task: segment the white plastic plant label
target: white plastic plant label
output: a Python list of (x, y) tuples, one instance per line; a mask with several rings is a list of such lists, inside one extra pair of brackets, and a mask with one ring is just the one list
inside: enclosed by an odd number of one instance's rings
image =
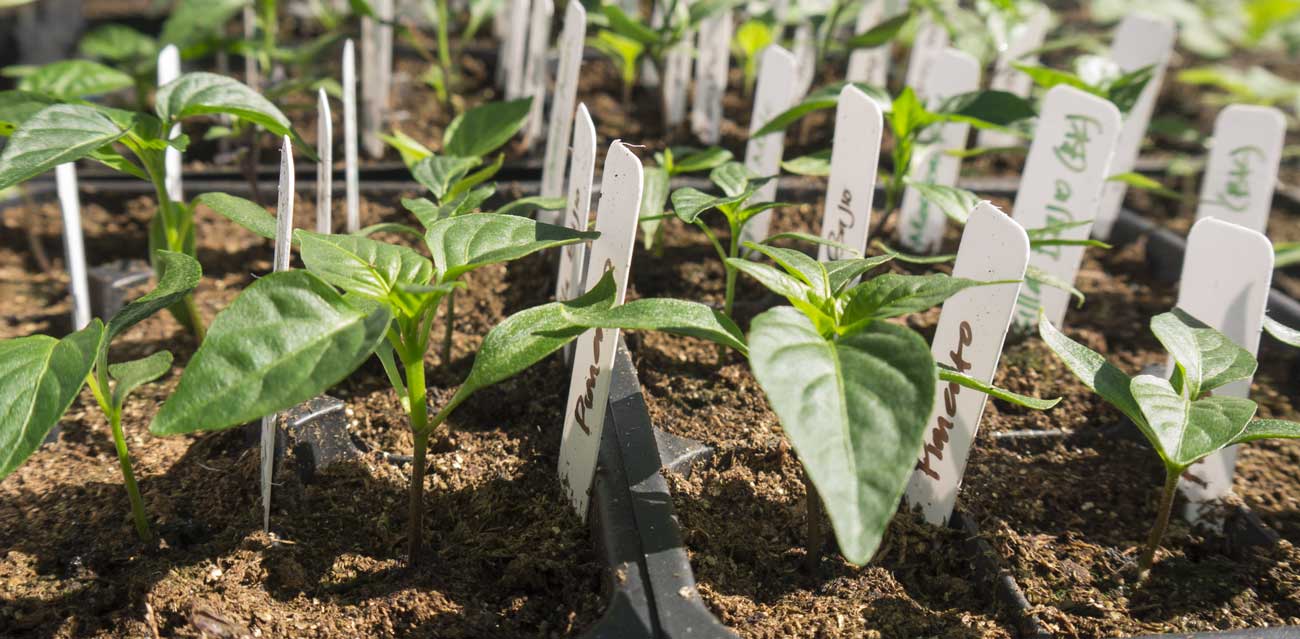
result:
[[(289, 136), (283, 136), (282, 141), (277, 207), (277, 220), (273, 259), (273, 271), (278, 272), (288, 270), (291, 256), (291, 239), (293, 231), (293, 214), (295, 190), (295, 176), (291, 142)], [(274, 414), (262, 417), (260, 427), (260, 483), (263, 511), (263, 531), (269, 531), (270, 504), (273, 473), (275, 438), (275, 426), (279, 415)]]
[[(953, 276), (985, 281), (1012, 280), (1016, 282), (984, 286), (959, 292), (943, 303), (931, 351), (936, 362), (986, 383), (993, 381), (1029, 258), (1029, 241), (1024, 228), (988, 202), (979, 202), (971, 213), (964, 229), (953, 270)], [(952, 513), (971, 446), (977, 433), (987, 395), (955, 384), (940, 381), (937, 387), (929, 428), (905, 494), (908, 505), (920, 508), (927, 522), (938, 525), (945, 524)]]
[[(574, 118), (572, 141), (572, 159), (569, 169), (567, 201), (563, 216), (563, 224), (572, 229), (585, 230), (588, 225), (596, 149), (596, 130), (585, 104), (579, 104)], [(555, 293), (556, 300), (567, 300), (575, 298), (583, 286), (584, 262), (587, 247), (586, 243), (576, 243), (561, 247)]]
[[(773, 118), (794, 105), (801, 97), (790, 91), (795, 80), (796, 63), (792, 54), (780, 46), (772, 45), (764, 49), (761, 55), (749, 131), (751, 136), (747, 143), (744, 165), (758, 177), (778, 176), (784, 145), (785, 132), (776, 132), (754, 138), (752, 134)], [(767, 237), (772, 212), (768, 210), (755, 215), (746, 225), (742, 233), (742, 241), (760, 242)], [(749, 200), (750, 204), (774, 201), (778, 182), (774, 179), (759, 188)]]
[(1212, 217), (1231, 222), (1262, 233), (1266, 231), (1285, 136), (1286, 120), (1277, 108), (1248, 105), (1230, 105), (1217, 115), (1197, 211), (1197, 219)]
[[(243, 55), (245, 75), (245, 83), (256, 91), (260, 91), (261, 80), (255, 56), (251, 55)], [(256, 26), (256, 20), (254, 8), (251, 3), (243, 8), (241, 15), (242, 28), (245, 41), (254, 41)]]
[[(1004, 91), (1027, 98), (1034, 82), (1029, 76), (1013, 67), (1015, 63), (1036, 65), (1039, 57), (1030, 54), (1042, 46), (1051, 23), (1051, 12), (1045, 7), (1040, 6), (1031, 10), (1020, 23), (1011, 28), (1006, 48), (998, 56), (990, 82), (990, 89)], [(977, 145), (981, 147), (1006, 147), (1021, 144), (1021, 139), (1001, 131), (985, 130), (979, 132)]]
[[(963, 123), (947, 123), (929, 127), (919, 135), (911, 163), (910, 177), (916, 181), (944, 186), (955, 186), (960, 173), (961, 158), (948, 154), (947, 150), (965, 150), (970, 125)], [(940, 209), (910, 186), (905, 190), (900, 210), (896, 235), (901, 244), (908, 250), (921, 253), (937, 253), (947, 225), (947, 218)], [(979, 85), (980, 65), (975, 58), (960, 50), (949, 48), (932, 57), (931, 71), (922, 84), (927, 102), (931, 109), (950, 97), (976, 90)]]
[(674, 130), (685, 122), (686, 114), (688, 87), (691, 81), (694, 32), (689, 30), (679, 43), (668, 49), (665, 55), (664, 70), (661, 86), (662, 108), (665, 128)]
[(342, 64), (343, 102), (343, 117), (345, 164), (346, 214), (346, 232), (351, 233), (360, 230), (359, 201), (358, 132), (356, 84), (356, 60), (354, 42), (350, 38), (344, 44)]
[(554, 10), (553, 0), (533, 0), (531, 8), (524, 79), (523, 96), (532, 98), (528, 117), (523, 128), (523, 143), (526, 148), (530, 148), (542, 130), (542, 123), (548, 76), (547, 63), (550, 35), (550, 27)]
[[(847, 81), (865, 83), (874, 87), (886, 87), (887, 75), (891, 57), (891, 45), (887, 44), (867, 49), (856, 49), (850, 54), (846, 75)], [(857, 17), (854, 30), (855, 35), (865, 33), (879, 24), (899, 14), (907, 8), (907, 0), (868, 0), (863, 5)]]
[[(1013, 206), (1014, 218), (1026, 229), (1041, 229), (1094, 219), (1110, 167), (1110, 159), (1118, 138), (1122, 120), (1118, 110), (1110, 101), (1064, 85), (1057, 85), (1046, 94), (1034, 139), (1029, 150), (1019, 190)], [(1071, 298), (1068, 292), (1027, 280), (1017, 303), (1016, 325), (1028, 327), (1037, 326), (1040, 306), (1054, 325), (1061, 326)], [(1041, 246), (1032, 251), (1030, 265), (1062, 281), (1073, 283), (1084, 254), (1083, 246)], [(1050, 236), (1062, 239), (1087, 239), (1090, 225), (1083, 225), (1062, 229)]]
[(802, 97), (810, 88), (814, 80), (816, 48), (814, 40), (815, 36), (811, 23), (805, 22), (795, 28), (792, 50), (796, 60), (795, 84), (792, 91)]
[(73, 325), (76, 330), (80, 330), (89, 324), (92, 318), (88, 284), (87, 265), (85, 255), (77, 177), (75, 163), (69, 162), (56, 166), (56, 187), (62, 215), (65, 256), (70, 282), (70, 286), (73, 303)]
[(316, 165), (316, 231), (327, 235), (332, 232), (333, 164), (333, 129), (332, 116), (326, 92), (323, 87), (318, 89), (318, 102), (317, 153), (319, 160)]
[(926, 100), (930, 97), (925, 92), (927, 85), (926, 79), (930, 76), (930, 69), (936, 62), (935, 58), (949, 47), (950, 39), (949, 34), (942, 24), (937, 23), (927, 15), (920, 21), (909, 57), (905, 78), (906, 86), (913, 87), (919, 97)]
[(524, 85), (525, 58), (527, 50), (528, 21), (530, 12), (530, 0), (505, 0), (504, 7), (508, 14), (509, 25), (501, 53), (500, 64), (504, 65), (503, 75), (505, 99), (512, 100), (522, 97)]
[(362, 133), (362, 142), (368, 155), (378, 160), (383, 154), (384, 144), (380, 134), (387, 114), (389, 97), (391, 92), (393, 29), (391, 25), (394, 13), (393, 0), (374, 0), (374, 8), (377, 19), (363, 18), (362, 41), (362, 61), (368, 71), (361, 77), (365, 129)]
[[(169, 146), (164, 153), (164, 182), (168, 196), (173, 201), (183, 201), (182, 155), (180, 150)], [(176, 45), (168, 45), (160, 51), (157, 66), (157, 81), (159, 87), (176, 80), (180, 75), (180, 53)], [(171, 128), (168, 137), (174, 138), (180, 135), (181, 129), (179, 123)]]
[[(821, 228), (821, 237), (850, 246), (865, 255), (866, 251), (883, 125), (881, 109), (876, 101), (852, 85), (846, 85), (841, 91), (836, 110), (835, 125), (830, 170)], [(853, 257), (834, 247), (820, 245), (818, 260), (823, 261)]]
[[(1214, 218), (1205, 218), (1195, 223), (1188, 236), (1177, 307), (1224, 334), (1253, 355), (1257, 353), (1273, 269), (1273, 248), (1268, 239), (1257, 231)], [(1213, 454), (1185, 471), (1179, 486), (1188, 500), (1184, 516), (1191, 521), (1199, 521), (1215, 501), (1231, 493), (1237, 452), (1235, 446)], [(1252, 380), (1244, 379), (1215, 389), (1214, 395), (1244, 398), (1248, 396)]]
[[(1110, 58), (1120, 71), (1127, 73), (1149, 66), (1154, 66), (1152, 77), (1129, 112), (1125, 115), (1123, 127), (1110, 168), (1112, 174), (1121, 174), (1131, 171), (1135, 163), (1151, 117), (1175, 39), (1175, 28), (1170, 19), (1135, 13), (1125, 17), (1118, 27), (1112, 46)], [(1104, 240), (1109, 237), (1127, 190), (1127, 185), (1121, 182), (1108, 182), (1093, 227), (1093, 236)]]
[[(559, 461), (559, 473), (572, 504), (581, 517), (586, 518), (607, 401), (615, 352), (619, 337), (619, 330), (591, 329), (576, 339), (573, 369), (566, 410)], [(643, 184), (643, 172), (640, 160), (622, 143), (616, 141), (609, 147), (603, 169), (601, 191), (596, 224), (601, 237), (592, 241), (585, 280), (587, 286), (596, 284), (606, 271), (612, 270), (617, 288), (615, 304), (623, 303), (635, 238)]]
[(703, 144), (712, 145), (719, 141), (722, 116), (722, 103), (727, 83), (729, 59), (729, 47), (732, 37), (732, 10), (719, 12), (701, 22), (698, 30), (695, 74), (696, 78), (691, 115), (692, 130)]
[[(544, 197), (558, 197), (563, 193), (565, 171), (573, 122), (579, 70), (581, 65), (586, 27), (586, 12), (579, 0), (569, 0), (565, 14), (563, 27), (559, 40), (559, 59), (543, 163), (543, 170), (540, 194)], [(537, 220), (555, 224), (561, 215), (551, 211), (538, 211)], [(591, 143), (594, 149), (594, 135)]]

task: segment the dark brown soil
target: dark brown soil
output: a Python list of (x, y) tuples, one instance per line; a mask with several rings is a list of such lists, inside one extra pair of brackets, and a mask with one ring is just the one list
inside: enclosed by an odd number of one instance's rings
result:
[[(58, 441), (38, 452), (0, 486), (0, 635), (30, 637), (252, 636), (343, 637), (367, 636), (566, 637), (589, 626), (603, 609), (600, 572), (587, 529), (572, 512), (554, 477), (566, 371), (554, 359), (469, 401), (451, 418), (452, 440), (433, 449), (426, 481), (425, 561), (415, 569), (404, 566), (408, 467), (390, 464), (377, 453), (331, 468), (305, 486), (293, 472), (280, 472), (273, 498), (272, 537), (260, 531), (257, 453), (239, 429), (197, 436), (158, 438), (147, 434), (147, 423), (180, 377), (175, 373), (133, 395), (123, 421), (148, 512), (162, 541), (147, 547), (135, 538), (107, 424), (87, 391), (69, 409)], [(491, 325), (516, 310), (545, 300), (545, 269), (527, 263), (475, 272), (471, 291), (460, 296), (454, 359), (447, 365), (429, 356), (431, 403), (441, 404), (467, 372), (478, 342)], [(60, 275), (33, 276), (17, 209), (9, 209), (1, 252), (3, 337), (66, 329), (66, 283)], [(201, 209), (199, 256), (207, 271), (197, 296), (208, 319), (270, 265), (270, 244)], [(332, 393), (346, 401), (351, 433), (378, 449), (408, 455), (412, 444), (405, 416), (377, 365), (371, 361)], [(93, 260), (143, 255), (144, 223), (153, 212), (148, 199), (105, 198), (85, 209), (88, 248)], [(113, 358), (139, 357), (165, 347), (177, 354), (177, 371), (193, 353), (194, 343), (168, 316), (158, 315), (133, 328), (114, 345)], [(403, 219), (408, 215), (387, 198), (363, 201), (363, 223)], [(52, 255), (59, 255), (57, 213), (44, 206), (38, 234)], [(296, 217), (301, 227), (312, 224), (312, 204), (300, 198)]]

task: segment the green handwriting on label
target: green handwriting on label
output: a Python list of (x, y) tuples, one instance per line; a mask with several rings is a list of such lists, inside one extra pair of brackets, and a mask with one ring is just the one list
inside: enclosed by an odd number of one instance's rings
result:
[(1253, 145), (1234, 148), (1228, 155), (1233, 167), (1228, 173), (1226, 182), (1209, 204), (1221, 206), (1235, 212), (1242, 212), (1249, 206), (1251, 199), (1250, 185), (1251, 165), (1252, 159), (1261, 163), (1266, 161), (1266, 156), (1262, 149)]
[(1094, 118), (1084, 115), (1066, 115), (1067, 130), (1064, 141), (1054, 148), (1055, 155), (1062, 165), (1073, 172), (1080, 173), (1087, 169), (1087, 145), (1091, 140), (1091, 133), (1102, 131), (1101, 124)]

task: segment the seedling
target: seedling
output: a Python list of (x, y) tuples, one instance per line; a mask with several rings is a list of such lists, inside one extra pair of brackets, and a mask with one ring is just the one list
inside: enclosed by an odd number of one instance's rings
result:
[(655, 27), (642, 22), (638, 17), (628, 15), (618, 4), (605, 4), (601, 7), (605, 25), (587, 43), (611, 58), (619, 68), (623, 84), (623, 103), (630, 103), (632, 90), (635, 85), (638, 62), (644, 54), (663, 77), (665, 55), (678, 44), (684, 42), (689, 34), (693, 34), (702, 21), (730, 8), (733, 2), (699, 2), (689, 4), (672, 0), (665, 9), (662, 25)]
[[(612, 304), (612, 279), (573, 302), (548, 304), (520, 311), (491, 330), (479, 347), (472, 370), (454, 396), (431, 418), (428, 412), (424, 357), (430, 346), (430, 330), (439, 303), (456, 288), (466, 286), (461, 277), (480, 267), (522, 258), (538, 251), (594, 238), (597, 234), (539, 223), (524, 217), (498, 213), (447, 215), (420, 215), (424, 240), (433, 261), (410, 248), (357, 235), (325, 235), (299, 229), (293, 235), (306, 269), (273, 273), (256, 281), (214, 320), (211, 333), (190, 362), (173, 397), (163, 406), (150, 427), (157, 435), (223, 429), (283, 410), (313, 397), (342, 380), (375, 352), (408, 415), (415, 442), (410, 493), (408, 548), (412, 563), (420, 556), (424, 474), (429, 437), (472, 393), (521, 372), (582, 333), (563, 319), (563, 309)], [(275, 219), (252, 201), (212, 192), (196, 199), (263, 237), (274, 238)]]
[(756, 78), (759, 55), (763, 49), (774, 42), (776, 37), (776, 30), (770, 22), (759, 16), (748, 20), (738, 27), (733, 38), (732, 47), (733, 54), (740, 63), (743, 70), (743, 89), (745, 97), (752, 95)]
[[(226, 114), (252, 122), (280, 135), (294, 135), (287, 118), (273, 104), (247, 86), (231, 78), (203, 72), (188, 73), (158, 89), (153, 113), (126, 111), (78, 101), (65, 102), (37, 94), (15, 91), (0, 92), (0, 103), (6, 104), (0, 124), (0, 133), (13, 133), (0, 158), (0, 190), (25, 181), (64, 163), (89, 157), (111, 168), (153, 183), (159, 206), (149, 228), (150, 260), (161, 276), (161, 265), (156, 255), (160, 249), (194, 256), (195, 232), (193, 210), (184, 202), (170, 199), (165, 182), (165, 152), (169, 147), (184, 150), (189, 140), (187, 136), (170, 137), (172, 126), (196, 116)], [(169, 310), (177, 320), (201, 340), (205, 331), (192, 296), (186, 294)], [(118, 149), (118, 143), (131, 152), (131, 160)]]
[(1040, 314), (1039, 331), (1044, 341), (1080, 381), (1131, 420), (1149, 441), (1164, 464), (1166, 477), (1156, 518), (1138, 565), (1138, 581), (1146, 580), (1166, 530), (1180, 477), (1195, 463), (1229, 446), (1266, 438), (1300, 438), (1300, 423), (1282, 420), (1254, 418), (1258, 405), (1249, 399), (1213, 395), (1212, 391), (1226, 384), (1251, 377), (1258, 365), (1254, 357), (1223, 334), (1179, 309), (1152, 317), (1151, 330), (1175, 362), (1168, 379), (1146, 374), (1130, 378), (1095, 352), (1063, 334)]
[(646, 250), (653, 250), (659, 245), (662, 238), (662, 220), (670, 214), (664, 214), (664, 207), (668, 199), (671, 179), (679, 175), (713, 170), (732, 159), (732, 152), (716, 147), (699, 150), (682, 147), (668, 148), (654, 156), (658, 166), (644, 168), (644, 184), (640, 215), (640, 225)]
[(959, 291), (986, 283), (938, 273), (923, 275), (882, 274), (853, 285), (859, 276), (892, 260), (892, 255), (819, 262), (797, 250), (747, 242), (746, 247), (773, 260), (775, 267), (741, 258), (727, 258), (730, 266), (749, 275), (792, 304), (767, 310), (753, 320), (747, 344), (732, 320), (703, 304), (669, 299), (639, 299), (605, 311), (569, 312), (574, 321), (610, 328), (656, 330), (708, 339), (747, 356), (752, 370), (804, 466), (809, 497), (809, 556), (815, 561), (821, 547), (820, 509), (824, 504), (843, 555), (852, 563), (865, 564), (876, 550), (915, 465), (939, 379), (1033, 408), (1048, 409), (1058, 400), (1043, 401), (994, 388), (964, 374), (937, 366), (924, 339), (914, 330), (888, 320), (928, 309)]
[(132, 391), (163, 376), (171, 369), (172, 354), (164, 350), (138, 360), (109, 364), (108, 352), (111, 341), (137, 323), (170, 306), (194, 289), (202, 276), (200, 266), (191, 256), (160, 250), (157, 255), (161, 274), (154, 290), (124, 307), (105, 323), (97, 317), (85, 328), (61, 339), (39, 335), (0, 341), (0, 413), (9, 417), (0, 421), (0, 450), (7, 451), (0, 460), (0, 480), (12, 472), (34, 453), (57, 423), (86, 384), (109, 422), (137, 533), (141, 541), (148, 542), (152, 537), (142, 498), (134, 476), (122, 424), (123, 406)]

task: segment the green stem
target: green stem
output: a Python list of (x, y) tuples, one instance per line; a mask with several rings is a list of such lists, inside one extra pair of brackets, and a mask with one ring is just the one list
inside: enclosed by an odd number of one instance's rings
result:
[(806, 493), (805, 505), (807, 545), (806, 566), (810, 574), (817, 574), (823, 549), (826, 543), (826, 532), (822, 522), (825, 516), (819, 494), (806, 471), (802, 472)]
[[(728, 318), (732, 317), (733, 311), (737, 270), (724, 260), (725, 272), (725, 290), (724, 313)], [(735, 222), (731, 222), (731, 228), (728, 257), (735, 258), (739, 256), (740, 227)]]
[(1165, 482), (1158, 510), (1158, 518), (1150, 532), (1144, 552), (1139, 563), (1138, 579), (1139, 583), (1144, 582), (1147, 578), (1154, 561), (1155, 553), (1166, 532), (1170, 518), (1174, 499), (1181, 472), (1174, 469), (1167, 469)]
[[(177, 213), (168, 193), (165, 182), (165, 170), (160, 166), (153, 166), (146, 158), (141, 157), (142, 163), (154, 187), (158, 205), (158, 211), (162, 224), (167, 250), (184, 253), (194, 258), (194, 250), (186, 250), (186, 232), (184, 220), (178, 219)], [(202, 342), (206, 335), (206, 328), (197, 308), (193, 293), (189, 293), (181, 301), (170, 307), (173, 314), (177, 316), (181, 323), (192, 332), (198, 342)], [(150, 262), (154, 263), (154, 256), (150, 254)]]
[(444, 83), (451, 85), (452, 67), (452, 60), (450, 50), (448, 34), (449, 30), (450, 14), (447, 0), (437, 0), (436, 7), (438, 24), (437, 31), (439, 61), (443, 71)]
[(423, 488), (428, 442), (431, 429), (428, 423), (424, 364), (422, 350), (414, 353), (405, 353), (404, 361), (406, 376), (407, 395), (410, 406), (410, 422), (414, 437), (414, 452), (409, 493), (408, 526), (408, 563), (413, 566), (419, 563), (422, 545)]
[(447, 294), (447, 310), (445, 322), (446, 322), (441, 356), (443, 366), (451, 362), (454, 323), (455, 315), (455, 291), (453, 290)]
[(134, 474), (121, 423), (121, 411), (119, 406), (109, 414), (110, 421), (115, 445), (121, 470), (131, 506), (136, 530), (140, 540), (147, 543), (151, 541), (152, 537), (140, 492)]

